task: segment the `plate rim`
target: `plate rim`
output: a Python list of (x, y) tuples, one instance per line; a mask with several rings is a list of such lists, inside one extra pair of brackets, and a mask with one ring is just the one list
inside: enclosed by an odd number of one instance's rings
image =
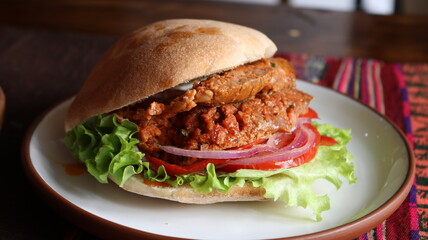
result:
[[(35, 168), (30, 155), (30, 143), (35, 131), (43, 119), (52, 111), (62, 104), (71, 99), (71, 98), (59, 101), (59, 102), (48, 108), (33, 121), (25, 132), (21, 149), (21, 159), (25, 173), (30, 182), (37, 192), (55, 211), (68, 220), (86, 231), (98, 236), (109, 239), (114, 238), (129, 238), (144, 237), (152, 239), (188, 239), (184, 238), (162, 235), (136, 229), (113, 222), (89, 212), (74, 204), (57, 192), (46, 182), (42, 178)], [(369, 231), (393, 214), (397, 210), (407, 197), (412, 186), (416, 171), (416, 164), (412, 146), (402, 130), (388, 117), (380, 113), (370, 106), (359, 100), (331, 88), (311, 82), (302, 80), (298, 80), (298, 82), (303, 82), (341, 95), (355, 102), (368, 109), (386, 121), (397, 132), (404, 143), (407, 152), (409, 165), (405, 180), (396, 192), (384, 203), (381, 206), (362, 217), (345, 224), (328, 229), (312, 233), (275, 239), (333, 239), (353, 238)]]

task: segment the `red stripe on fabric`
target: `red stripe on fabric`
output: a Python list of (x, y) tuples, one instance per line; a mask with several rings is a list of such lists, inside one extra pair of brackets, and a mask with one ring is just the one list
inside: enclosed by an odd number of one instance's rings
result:
[[(405, 94), (407, 99), (406, 98), (404, 102), (403, 100), (402, 111), (404, 117), (408, 117), (410, 118), (411, 113), (411, 109), (409, 99), (408, 100), (409, 97), (407, 93), (406, 81), (405, 76), (402, 71), (400, 65), (396, 64), (394, 66), (394, 72), (399, 84), (400, 89), (400, 93), (403, 94), (402, 90), (406, 90)], [(403, 129), (407, 136), (409, 141), (413, 144), (413, 137), (411, 127), (409, 125), (407, 129)], [(405, 124), (406, 124), (403, 120), (403, 126), (406, 127)]]
[(384, 235), (384, 233), (383, 235), (385, 229), (384, 228), (385, 224), (384, 226), (385, 222), (382, 222), (384, 223), (378, 225), (376, 228), (376, 239), (379, 240), (385, 240)]
[(367, 60), (363, 60), (363, 62), (361, 65), (361, 89), (360, 87), (361, 95), (360, 93), (361, 97), (360, 100), (365, 103), (367, 104), (369, 103), (368, 88), (368, 70), (367, 72), (368, 66), (368, 62)]
[(392, 214), (387, 220), (386, 225), (386, 233), (387, 239), (404, 239), (402, 240), (410, 239), (410, 229), (411, 231), (410, 222), (410, 210), (411, 210), (408, 203), (408, 199), (405, 200), (400, 206), (397, 211)]
[(390, 64), (385, 64), (381, 70), (381, 78), (383, 86), (384, 93), (385, 115), (392, 119), (397, 126), (404, 131), (405, 129), (403, 115), (403, 110), (402, 97), (399, 84), (399, 79), (397, 79), (397, 74), (394, 65)]
[(341, 75), (340, 76), (338, 75), (335, 80), (336, 82), (334, 87), (339, 91), (343, 93), (347, 93), (348, 87), (349, 87), (350, 75), (352, 72), (352, 63), (353, 63), (352, 59), (347, 58), (342, 61), (341, 71), (337, 73)]
[(322, 81), (320, 81), (320, 85), (326, 86), (328, 87), (332, 87), (334, 83), (334, 80), (339, 70), (341, 64), (341, 60), (331, 58), (327, 58), (326, 61), (327, 62), (326, 69), (325, 73), (322, 79)]
[(334, 81), (332, 85), (332, 89), (333, 88), (339, 91), (340, 91), (340, 86), (342, 82), (342, 78), (346, 69), (346, 63), (343, 61), (342, 61), (335, 77)]

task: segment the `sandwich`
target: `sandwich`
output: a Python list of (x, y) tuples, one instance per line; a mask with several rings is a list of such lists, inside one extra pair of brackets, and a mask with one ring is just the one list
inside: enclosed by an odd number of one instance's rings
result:
[(113, 182), (123, 189), (141, 195), (186, 203), (203, 204), (231, 201), (283, 200), (287, 206), (310, 208), (316, 220), (321, 220), (321, 213), (330, 208), (328, 195), (318, 195), (311, 187), (317, 179), (326, 179), (339, 189), (344, 179), (353, 184), (356, 180), (352, 156), (345, 146), (351, 138), (349, 129), (338, 129), (328, 124), (317, 123), (318, 114), (309, 106), (313, 97), (300, 89), (296, 89), (296, 78), (292, 65), (283, 58), (273, 57), (278, 47), (263, 33), (247, 27), (213, 20), (173, 19), (157, 22), (141, 28), (118, 40), (100, 59), (73, 100), (65, 118), (65, 143), (72, 155), (86, 166), (87, 171), (101, 183)]

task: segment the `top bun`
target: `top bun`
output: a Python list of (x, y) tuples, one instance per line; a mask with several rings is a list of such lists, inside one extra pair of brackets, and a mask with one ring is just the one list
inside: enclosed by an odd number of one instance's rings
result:
[(269, 38), (259, 31), (243, 26), (211, 20), (175, 19), (157, 22), (139, 29), (117, 41), (101, 58), (92, 71), (71, 105), (66, 117), (65, 130), (68, 131), (88, 118), (115, 110), (177, 85), (199, 77), (226, 70), (264, 58), (271, 57), (277, 50), (276, 46)]

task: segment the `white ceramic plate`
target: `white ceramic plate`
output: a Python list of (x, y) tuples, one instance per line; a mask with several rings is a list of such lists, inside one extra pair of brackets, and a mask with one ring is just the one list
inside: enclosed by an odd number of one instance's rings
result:
[[(101, 236), (108, 234), (139, 236), (147, 236), (157, 238), (163, 236), (199, 239), (264, 239), (293, 237), (318, 238), (340, 238), (344, 236), (355, 236), (371, 229), (395, 211), (408, 194), (414, 172), (414, 162), (409, 145), (400, 131), (387, 120), (365, 105), (332, 90), (298, 80), (298, 88), (307, 92), (315, 97), (311, 105), (319, 114), (322, 122), (328, 122), (340, 128), (351, 128), (353, 138), (349, 145), (349, 150), (353, 154), (358, 182), (352, 186), (346, 182), (338, 192), (325, 182), (318, 182), (317, 187), (327, 187), (323, 191), (328, 192), (331, 199), (331, 209), (322, 214), (323, 222), (313, 222), (310, 212), (299, 208), (287, 208), (280, 202), (223, 203), (208, 205), (189, 205), (139, 196), (125, 191), (112, 184), (101, 184), (89, 175), (71, 176), (65, 173), (62, 163), (71, 163), (75, 162), (62, 143), (64, 115), (71, 101), (63, 102), (44, 115), (29, 132), (24, 145), (24, 162), (30, 176), (34, 181), (37, 187), (57, 209), (61, 211), (78, 225)], [(86, 222), (93, 224), (89, 227)]]

